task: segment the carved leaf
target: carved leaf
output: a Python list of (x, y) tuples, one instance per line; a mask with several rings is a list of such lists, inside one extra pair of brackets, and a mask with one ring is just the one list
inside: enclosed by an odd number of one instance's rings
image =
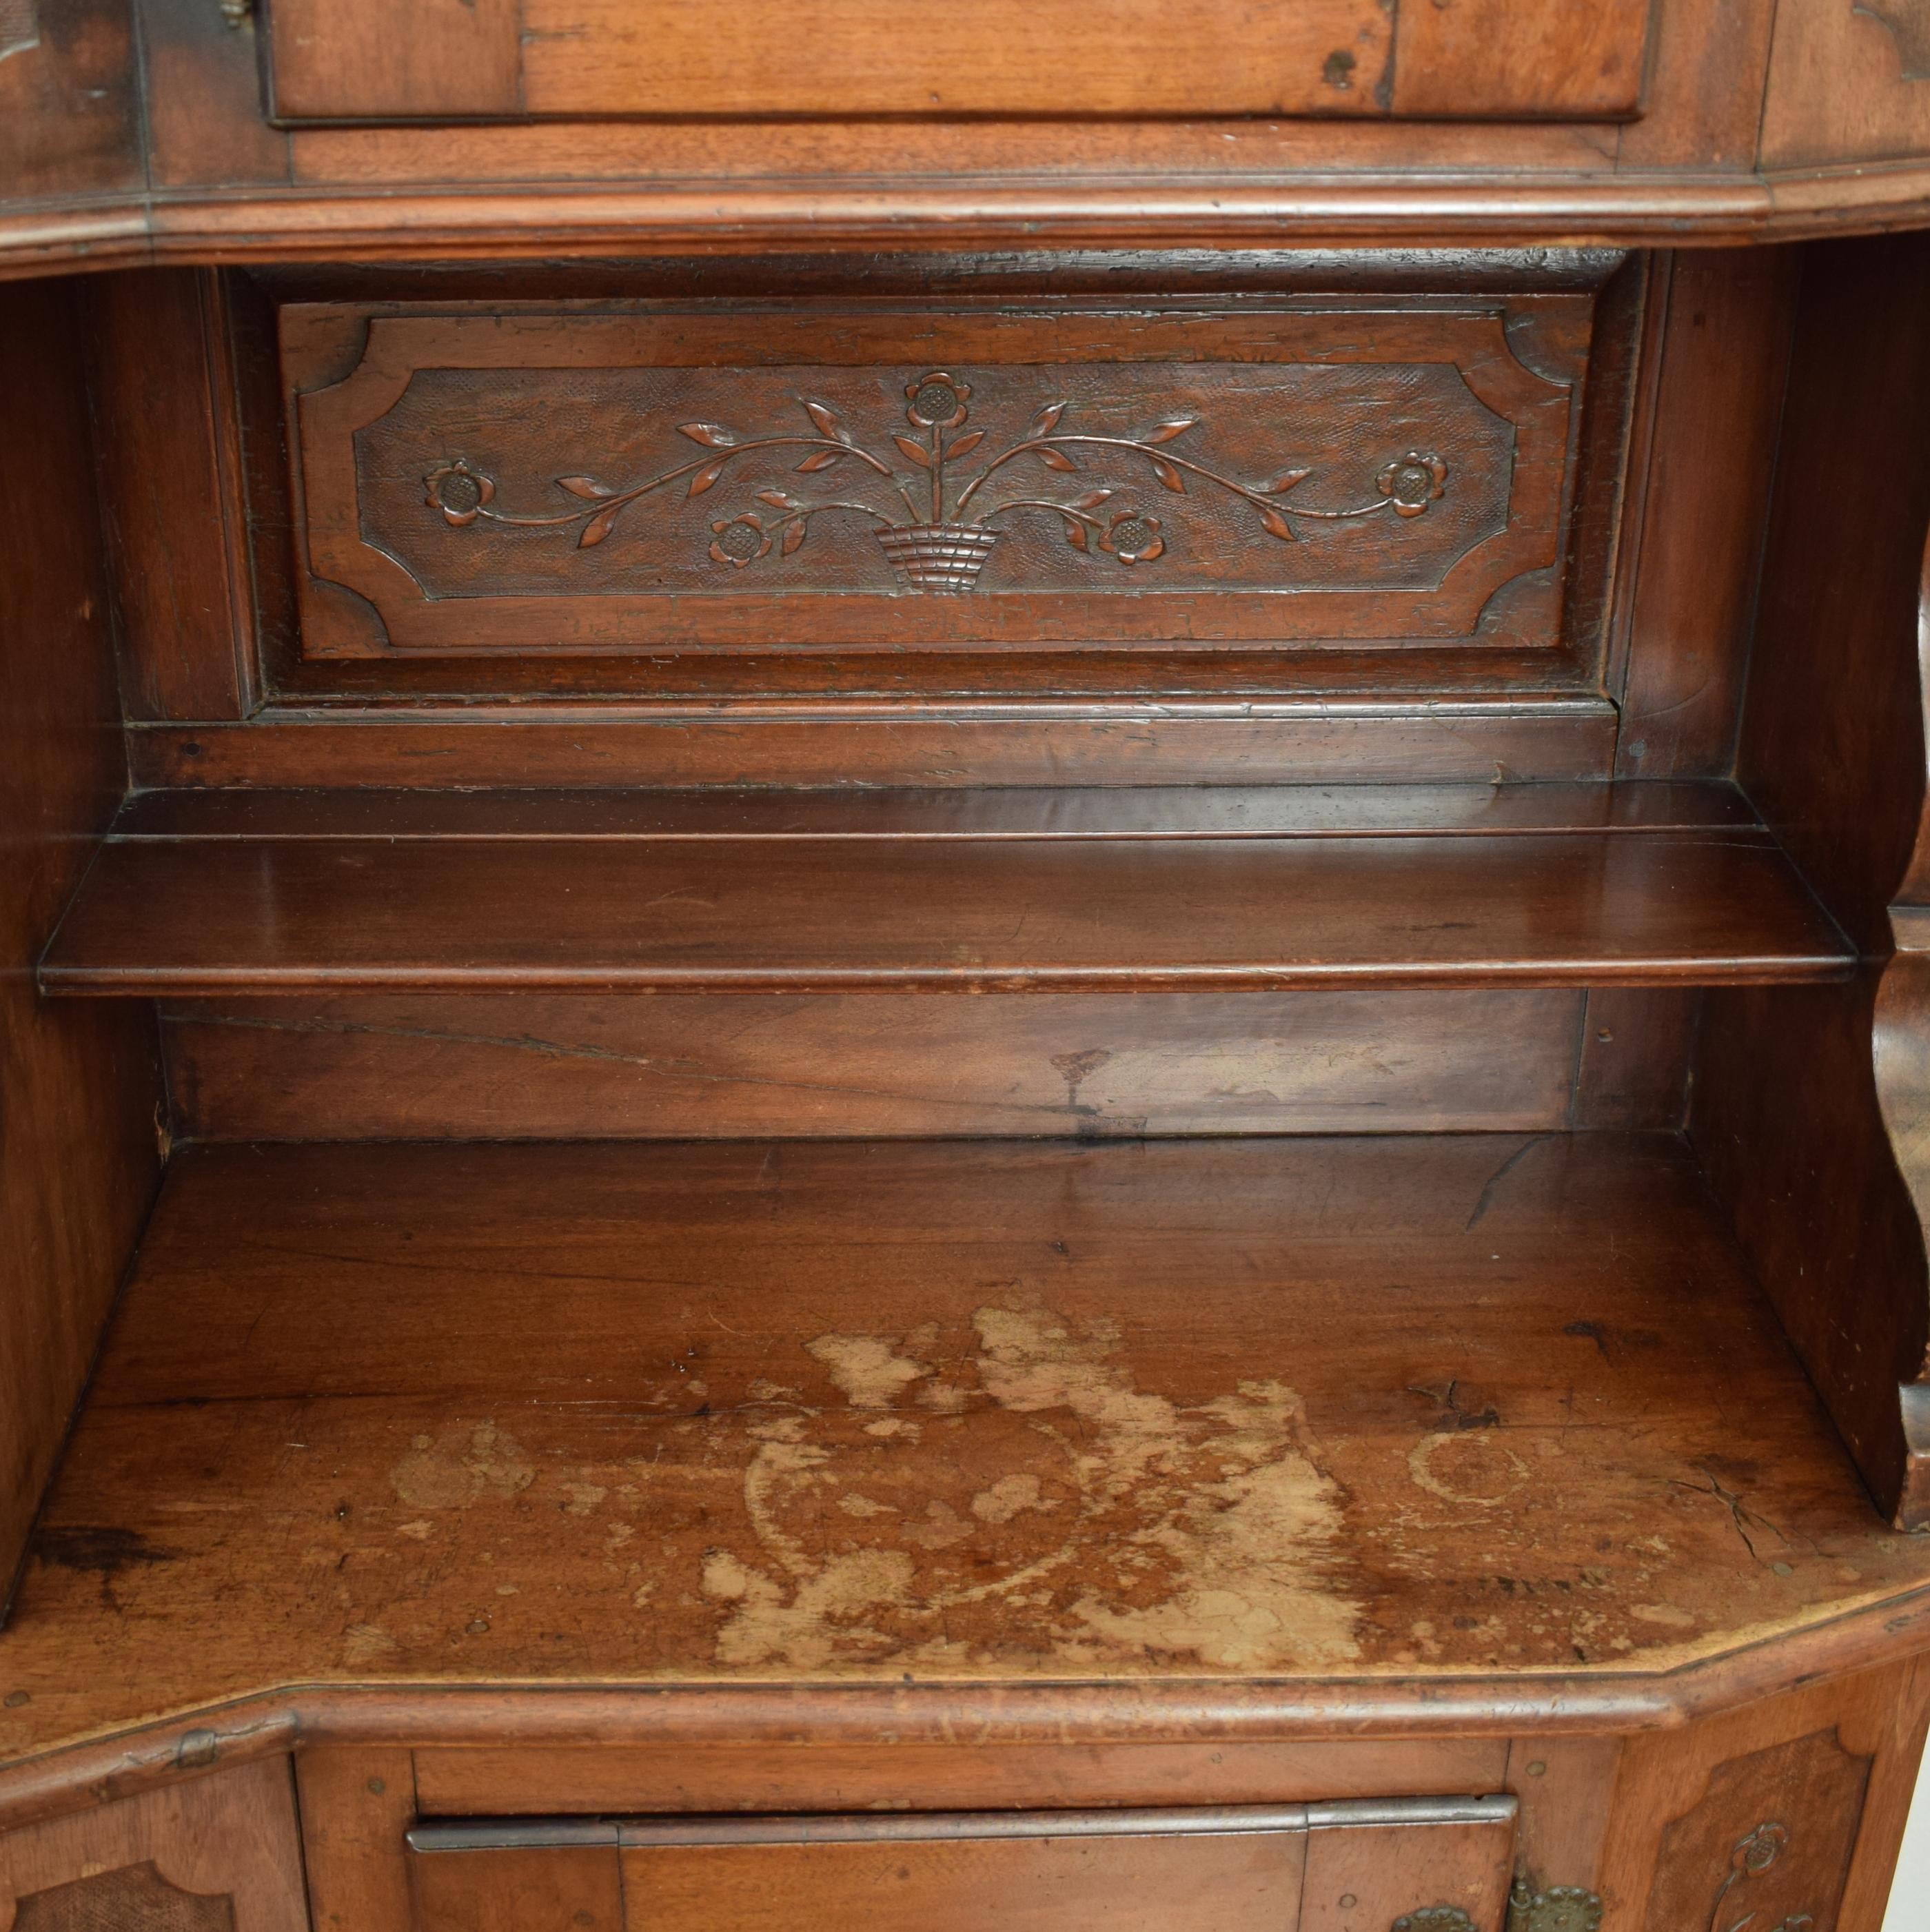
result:
[(1043, 462), (1053, 470), (1064, 472), (1076, 470), (1078, 466), (1071, 457), (1062, 450), (1049, 447), (1041, 447), (1037, 452)]
[(1297, 536), (1284, 516), (1278, 511), (1266, 506), (1256, 506), (1261, 522), (1269, 534), (1283, 542), (1298, 542)]
[(731, 432), (721, 425), (698, 421), (678, 425), (679, 433), (706, 447), (725, 448), (734, 446), (737, 440)]
[(687, 489), (686, 499), (692, 498), (710, 490), (722, 475), (728, 458), (721, 458), (701, 467), (692, 475)]
[(574, 476), (556, 478), (560, 486), (578, 497), (593, 500), (601, 500), (614, 494), (611, 489), (586, 476)]
[(802, 507), (800, 500), (779, 489), (767, 488), (755, 492), (758, 500), (775, 508), (788, 510), (795, 510)]
[(780, 546), (780, 554), (788, 557), (801, 548), (805, 540), (808, 526), (807, 520), (801, 517), (787, 526)]
[(1115, 492), (1109, 488), (1100, 488), (1085, 493), (1072, 500), (1072, 507), (1081, 509), (1092, 509), (1098, 507), (1110, 499)]
[(1166, 488), (1177, 494), (1185, 494), (1186, 486), (1183, 476), (1172, 464), (1155, 455), (1148, 458), (1160, 482)]
[(1298, 468), (1287, 471), (1262, 487), (1262, 494), (1283, 494), (1295, 487), (1312, 473), (1310, 468)]
[(579, 549), (593, 547), (603, 542), (609, 534), (622, 506), (614, 504), (591, 518), (585, 526), (575, 546)]
[(1065, 533), (1069, 544), (1077, 549), (1085, 550), (1088, 549), (1088, 534), (1085, 526), (1076, 520), (1069, 518), (1065, 520)]
[(842, 452), (838, 450), (826, 449), (812, 452), (796, 466), (799, 472), (810, 472), (822, 470), (839, 460)]
[(839, 419), (829, 407), (820, 402), (809, 399), (802, 399), (806, 414), (821, 434), (842, 440), (848, 440)]
[(1061, 400), (1045, 406), (1035, 416), (1028, 429), (1027, 439), (1031, 440), (1043, 437), (1051, 434), (1070, 405), (1067, 400)]
[(931, 464), (930, 454), (923, 447), (912, 440), (902, 435), (895, 435), (892, 440), (900, 452), (920, 467), (929, 469)]
[(1197, 418), (1180, 418), (1166, 421), (1157, 426), (1145, 440), (1156, 445), (1168, 442), (1195, 425)]
[(983, 440), (984, 432), (980, 430), (974, 430), (958, 438), (947, 448), (946, 454), (951, 458), (962, 458), (968, 454)]

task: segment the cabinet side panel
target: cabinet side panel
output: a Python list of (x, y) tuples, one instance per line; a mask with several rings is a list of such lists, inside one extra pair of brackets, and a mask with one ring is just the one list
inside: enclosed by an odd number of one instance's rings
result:
[(308, 1932), (289, 1761), (278, 1757), (170, 1786), (0, 1838), (0, 1919), (27, 1932)]
[(1930, 478), (1913, 460), (1930, 432), (1930, 374), (1916, 331), (1900, 323), (1930, 304), (1930, 244), (1911, 236), (1820, 246), (1805, 261), (1737, 770), (1739, 780), (1866, 960), (1859, 978), (1826, 992), (1721, 992), (1708, 1000), (1691, 1132), (1751, 1262), (1881, 1505), (1914, 1524), (1924, 1508), (1908, 1498), (1911, 1459), (1898, 1384), (1919, 1382), (1930, 1322), (1922, 1228), (1898, 1171), (1872, 1078), (1874, 980), (1890, 948), (1888, 908), (1908, 866), (1924, 793), (1922, 727), (1916, 632)]
[(0, 1589), (11, 1577), (158, 1174), (155, 1112), (162, 1099), (153, 1026), (146, 1008), (119, 1003), (84, 1013), (42, 1004), (35, 993), (31, 970), (125, 787), (125, 770), (71, 285), (50, 281), (0, 291), (0, 419), (8, 424), (8, 459), (0, 464), (0, 529), (7, 536), (0, 576)]

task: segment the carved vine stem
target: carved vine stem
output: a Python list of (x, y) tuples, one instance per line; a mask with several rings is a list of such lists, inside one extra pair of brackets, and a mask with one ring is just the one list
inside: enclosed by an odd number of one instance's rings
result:
[(458, 457), (425, 476), (425, 500), (453, 527), (487, 524), (527, 529), (578, 528), (577, 548), (600, 544), (630, 506), (682, 480), (687, 501), (709, 491), (740, 457), (775, 449), (805, 449), (797, 472), (815, 474), (850, 458), (890, 482), (911, 520), (901, 525), (866, 503), (844, 499), (809, 502), (773, 485), (755, 491), (757, 500), (782, 514), (773, 521), (749, 509), (713, 521), (710, 556), (718, 564), (743, 569), (776, 548), (786, 557), (803, 546), (812, 517), (830, 510), (850, 511), (871, 519), (888, 552), (915, 589), (969, 590), (998, 534), (995, 522), (1010, 512), (1031, 508), (1059, 515), (1068, 544), (1081, 550), (1102, 550), (1124, 566), (1154, 562), (1166, 551), (1160, 519), (1122, 502), (1106, 519), (1093, 514), (1120, 494), (1104, 486), (1070, 496), (1016, 496), (968, 516), (968, 506), (992, 476), (1028, 455), (1061, 474), (1079, 470), (1078, 452), (1109, 451), (1144, 458), (1163, 488), (1185, 496), (1189, 476), (1250, 505), (1267, 534), (1283, 542), (1298, 540), (1291, 519), (1341, 521), (1385, 514), (1417, 518), (1445, 494), (1448, 467), (1438, 456), (1415, 451), (1385, 463), (1376, 476), (1376, 500), (1340, 510), (1289, 506), (1277, 501), (1313, 473), (1306, 466), (1289, 468), (1263, 484), (1250, 484), (1176, 453), (1169, 446), (1198, 424), (1196, 417), (1172, 417), (1139, 436), (1058, 431), (1071, 402), (1056, 400), (1037, 410), (1022, 436), (986, 461), (953, 496), (947, 476), (983, 442), (983, 429), (964, 430), (971, 387), (944, 371), (929, 371), (906, 386), (906, 420), (920, 436), (891, 435), (896, 452), (923, 474), (929, 506), (922, 510), (897, 469), (860, 444), (827, 404), (799, 398), (815, 434), (743, 438), (725, 424), (692, 421), (677, 429), (710, 453), (635, 484), (613, 488), (585, 473), (554, 478), (580, 506), (554, 514), (521, 514), (496, 508), (497, 481)]

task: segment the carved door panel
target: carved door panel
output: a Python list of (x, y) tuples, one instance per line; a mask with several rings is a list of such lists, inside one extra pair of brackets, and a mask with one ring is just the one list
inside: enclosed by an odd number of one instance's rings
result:
[(1644, 1924), (1651, 1932), (1833, 1932), (1853, 1852), (1872, 1760), (1846, 1750), (1832, 1729), (1723, 1763), (1713, 1772), (1701, 1802), (1669, 1826), (1664, 1834)]
[(282, 310), (282, 357), (295, 438), (304, 657), (860, 650), (1357, 646), (1547, 650), (1558, 641), (1579, 406), (1594, 308), (1586, 293), (1253, 299), (1221, 305), (1142, 303), (1131, 316), (1067, 298), (1032, 310), (874, 304), (512, 304), (491, 312), (299, 303)]
[(545, 1932), (566, 1923), (584, 1932), (1386, 1932), (1399, 1918), (1402, 1932), (1502, 1932), (1514, 1833), (1514, 1801), (1488, 1798), (1174, 1810), (614, 1822), (544, 1821), (419, 1827), (409, 1835), (418, 1932)]
[(16, 1932), (308, 1932), (292, 1788), (287, 1761), (278, 1759), (192, 1780), (77, 1816), (0, 1835), (0, 1926)]

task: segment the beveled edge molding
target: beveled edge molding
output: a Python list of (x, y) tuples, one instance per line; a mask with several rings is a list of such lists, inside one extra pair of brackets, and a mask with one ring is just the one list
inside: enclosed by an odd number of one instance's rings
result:
[(847, 1744), (1055, 1745), (1295, 1742), (1383, 1738), (1422, 1740), (1670, 1730), (1751, 1703), (1800, 1678), (1841, 1676), (1930, 1647), (1930, 1585), (1793, 1631), (1665, 1670), (1622, 1675), (1277, 1680), (880, 1684), (662, 1682), (554, 1684), (286, 1684), (261, 1689), (128, 1729), (47, 1748), (0, 1766), (0, 1830), (40, 1822), (191, 1776), (325, 1744), (407, 1748), (591, 1748), (611, 1745), (836, 1742)]
[(977, 248), (1506, 245), (1680, 246), (1859, 233), (1930, 223), (1930, 157), (1899, 162), (1734, 172), (1422, 177), (1283, 177), (1256, 185), (1223, 180), (1036, 184), (905, 180), (853, 186), (811, 180), (792, 185), (618, 182), (391, 195), (329, 188), (212, 194), (146, 193), (0, 212), (0, 278), (134, 266), (518, 258), (535, 252), (528, 237), (540, 231), (545, 259), (800, 249), (968, 250)]

